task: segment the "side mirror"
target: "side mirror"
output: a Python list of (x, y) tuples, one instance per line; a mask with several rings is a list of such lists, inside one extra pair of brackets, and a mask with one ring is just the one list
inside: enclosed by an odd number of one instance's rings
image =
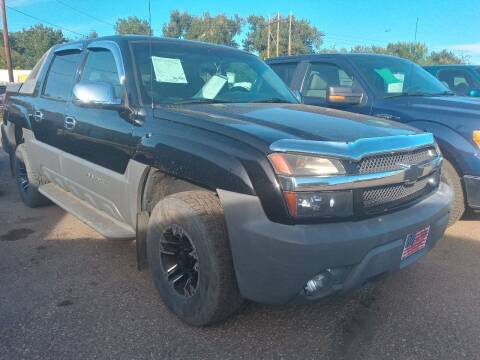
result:
[(74, 101), (81, 105), (92, 106), (118, 107), (122, 104), (121, 99), (116, 96), (114, 88), (112, 84), (105, 82), (87, 81), (83, 81), (76, 84), (73, 89)]
[(354, 89), (350, 87), (328, 87), (326, 97), (327, 102), (331, 104), (346, 105), (351, 105), (360, 104), (364, 95), (363, 92)]
[(472, 89), (468, 92), (468, 96), (473, 97), (480, 97), (480, 89)]

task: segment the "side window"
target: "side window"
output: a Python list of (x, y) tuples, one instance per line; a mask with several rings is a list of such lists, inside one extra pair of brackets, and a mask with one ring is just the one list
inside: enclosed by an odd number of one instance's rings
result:
[(100, 50), (95, 50), (89, 51), (83, 70), (81, 79), (82, 81), (101, 82), (107, 83), (111, 85), (117, 98), (121, 98), (121, 85), (116, 63), (114, 56), (109, 50), (102, 49)]
[(47, 76), (46, 83), (43, 91), (43, 95), (50, 98), (58, 100), (68, 100), (71, 95), (76, 73), (81, 57), (81, 53), (68, 53), (70, 54), (55, 55)]
[(46, 58), (49, 53), (49, 51), (47, 51), (40, 59), (33, 68), (25, 82), (22, 85), (19, 91), (19, 93), (26, 94), (32, 94), (35, 92), (37, 81)]
[(289, 86), (290, 86), (293, 79), (293, 76), (295, 71), (298, 64), (299, 63), (280, 63), (278, 64), (271, 64), (270, 66), (285, 83)]
[(330, 87), (354, 87), (354, 79), (342, 69), (335, 65), (324, 63), (312, 63), (305, 79), (303, 95), (307, 97), (314, 97), (322, 100), (326, 100), (327, 90)]
[(454, 92), (458, 95), (466, 96), (471, 88), (475, 87), (475, 84), (473, 78), (467, 71), (454, 69), (448, 70), (441, 70), (438, 74), (438, 78), (442, 83), (450, 88)]

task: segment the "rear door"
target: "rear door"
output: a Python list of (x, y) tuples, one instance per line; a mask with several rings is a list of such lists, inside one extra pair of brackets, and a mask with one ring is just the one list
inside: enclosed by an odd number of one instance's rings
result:
[(37, 140), (52, 146), (58, 150), (67, 151), (67, 145), (64, 140), (65, 120), (65, 111), (72, 94), (72, 91), (79, 65), (82, 59), (81, 46), (70, 46), (57, 49), (54, 54), (47, 73), (40, 95), (35, 102), (35, 107), (31, 115), (30, 113), (32, 126)]

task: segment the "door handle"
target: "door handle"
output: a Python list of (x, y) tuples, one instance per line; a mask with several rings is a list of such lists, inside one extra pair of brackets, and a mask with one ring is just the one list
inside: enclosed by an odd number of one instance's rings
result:
[(76, 125), (76, 121), (73, 117), (67, 116), (66, 116), (64, 120), (64, 126), (66, 130), (74, 130)]
[(36, 122), (39, 123), (44, 119), (44, 114), (40, 111), (35, 111), (33, 117)]

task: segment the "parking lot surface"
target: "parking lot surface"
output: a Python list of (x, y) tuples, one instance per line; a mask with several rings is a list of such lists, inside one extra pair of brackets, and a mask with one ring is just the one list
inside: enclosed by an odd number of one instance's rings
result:
[(471, 215), (450, 229), (445, 237), (431, 253), (416, 264), (359, 291), (349, 297), (322, 304), (299, 306), (271, 307), (249, 303), (226, 323), (206, 328), (193, 328), (184, 324), (171, 314), (159, 298), (147, 271), (137, 272), (134, 242), (109, 242), (56, 206), (30, 210), (22, 204), (9, 173), (7, 155), (0, 151), (0, 359), (174, 359), (293, 359), (478, 359), (480, 354), (480, 216)]

